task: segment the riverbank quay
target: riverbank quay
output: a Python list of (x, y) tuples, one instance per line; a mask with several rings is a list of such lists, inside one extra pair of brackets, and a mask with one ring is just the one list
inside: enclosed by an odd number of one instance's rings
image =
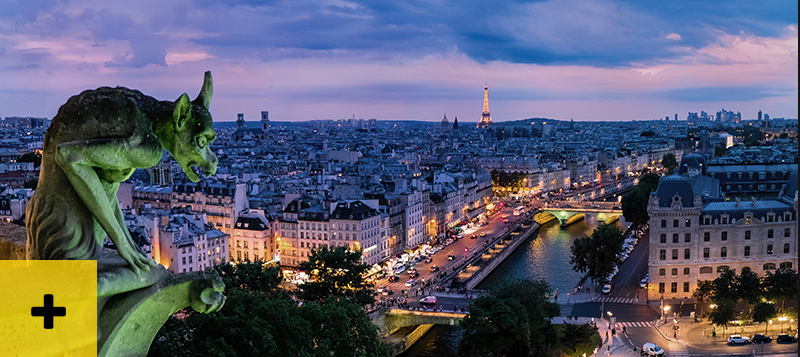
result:
[(540, 223), (534, 220), (535, 215), (539, 212), (538, 209), (533, 209), (527, 213), (515, 224), (493, 239), (479, 251), (475, 253), (468, 259), (455, 271), (449, 274), (447, 278), (451, 279), (448, 287), (456, 289), (465, 289), (472, 290), (487, 276), (536, 231), (540, 227)]

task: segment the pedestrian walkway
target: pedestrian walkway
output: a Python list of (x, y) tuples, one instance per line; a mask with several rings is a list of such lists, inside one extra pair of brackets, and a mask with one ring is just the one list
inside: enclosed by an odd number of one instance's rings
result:
[(654, 326), (653, 322), (651, 321), (645, 321), (631, 322), (627, 321), (629, 322), (616, 322), (615, 326), (618, 330), (622, 327), (631, 328), (639, 328), (650, 327)]
[(602, 302), (611, 303), (634, 304), (638, 304), (638, 299), (634, 298), (628, 298), (600, 297), (593, 297), (590, 301)]
[(671, 340), (668, 342), (669, 354), (670, 357), (688, 357), (689, 355), (685, 343), (679, 340)]

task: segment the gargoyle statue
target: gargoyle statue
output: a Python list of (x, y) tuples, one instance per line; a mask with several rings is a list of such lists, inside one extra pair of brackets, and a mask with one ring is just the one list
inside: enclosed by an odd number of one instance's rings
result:
[(138, 91), (122, 87), (88, 90), (70, 98), (59, 110), (45, 136), (39, 182), (27, 208), (27, 259), (64, 260), (98, 260), (106, 234), (136, 277), (157, 264), (142, 252), (132, 239), (124, 223), (123, 216), (116, 196), (120, 183), (130, 177), (135, 169), (152, 167), (159, 162), (164, 148), (173, 156), (190, 180), (198, 182), (200, 170), (210, 175), (216, 173), (217, 159), (208, 146), (216, 137), (208, 109), (213, 90), (211, 73), (206, 71), (202, 90), (194, 102), (184, 93), (174, 102), (157, 100)]

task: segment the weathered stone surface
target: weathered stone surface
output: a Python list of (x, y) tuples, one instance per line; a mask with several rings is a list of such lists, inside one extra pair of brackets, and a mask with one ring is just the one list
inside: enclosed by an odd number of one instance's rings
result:
[(15, 224), (3, 221), (0, 221), (0, 260), (25, 260), (25, 245), (27, 232), (25, 227)]

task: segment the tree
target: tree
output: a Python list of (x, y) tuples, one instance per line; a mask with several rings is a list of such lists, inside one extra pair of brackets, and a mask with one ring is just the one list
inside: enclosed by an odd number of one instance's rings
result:
[(718, 146), (720, 145), (714, 147), (714, 157), (721, 157), (726, 153), (726, 149), (722, 146)]
[(711, 298), (717, 305), (730, 304), (734, 305), (739, 299), (736, 280), (737, 278), (735, 272), (732, 270), (724, 270), (716, 279), (712, 281), (713, 290)]
[(713, 285), (711, 281), (703, 280), (698, 282), (696, 289), (692, 292), (692, 297), (697, 303), (700, 307), (700, 316), (703, 317), (704, 307), (704, 302), (709, 300), (711, 298), (713, 291)]
[(649, 220), (649, 216), (647, 213), (647, 205), (649, 201), (650, 193), (658, 187), (660, 177), (656, 174), (652, 173), (642, 175), (636, 188), (623, 197), (621, 202), (624, 217), (629, 221), (637, 225), (646, 224)]
[(464, 331), (459, 342), (459, 355), (480, 357), (487, 356), (530, 356), (530, 332), (526, 314), (520, 313), (525, 309), (517, 300), (510, 298), (502, 299), (489, 295), (484, 295), (473, 301), (469, 308), (470, 314), (464, 318), (461, 324)]
[(780, 134), (778, 138), (781, 139), (787, 139), (789, 135), (787, 132), (784, 132)]
[(798, 273), (794, 269), (788, 268), (782, 268), (774, 272), (768, 271), (763, 283), (765, 294), (768, 299), (777, 299), (782, 301), (782, 307), (785, 302), (785, 300), (796, 299), (800, 290), (798, 287)]
[(500, 299), (512, 299), (521, 304), (527, 314), (528, 328), (530, 332), (530, 344), (534, 352), (547, 351), (553, 346), (554, 338), (547, 339), (547, 336), (555, 335), (555, 331), (551, 324), (552, 318), (560, 315), (560, 308), (557, 303), (550, 301), (552, 291), (548, 283), (544, 280), (516, 279), (510, 279), (496, 283), (490, 290), (490, 295)]
[(734, 303), (726, 302), (724, 303), (718, 303), (716, 307), (711, 310), (709, 314), (709, 320), (716, 325), (727, 326), (735, 317)]
[(674, 169), (678, 166), (675, 155), (671, 153), (667, 153), (663, 155), (661, 163), (664, 168), (668, 170), (668, 174), (672, 174)]
[(620, 229), (615, 226), (603, 224), (595, 229), (590, 237), (584, 236), (576, 240), (571, 248), (571, 256), (570, 263), (575, 271), (582, 272), (588, 271), (588, 275), (596, 282), (605, 282), (616, 266), (621, 263), (619, 255), (622, 251), (622, 246), (624, 238)]
[(41, 164), (41, 160), (42, 158), (41, 153), (37, 152), (31, 152), (21, 155), (18, 159), (17, 157), (17, 162), (33, 162), (35, 168), (40, 166)]
[(740, 275), (736, 276), (735, 285), (736, 293), (740, 299), (744, 300), (747, 304), (755, 304), (760, 301), (764, 294), (761, 284), (760, 278), (751, 270), (747, 269), (741, 271)]
[(227, 289), (232, 289), (249, 290), (264, 293), (278, 293), (283, 292), (279, 285), (283, 280), (279, 268), (272, 266), (266, 266), (262, 261), (251, 262), (247, 261), (236, 264), (220, 264), (213, 267), (222, 278)]
[(759, 302), (753, 307), (752, 318), (754, 322), (765, 323), (765, 336), (768, 331), (768, 321), (776, 317), (777, 313), (774, 304), (767, 302)]
[(583, 348), (592, 348), (592, 336), (597, 333), (598, 328), (588, 323), (582, 324), (575, 324), (565, 323), (564, 326), (563, 336), (560, 344), (574, 351)]
[(29, 188), (35, 190), (38, 185), (38, 177), (34, 177), (24, 182), (23, 187), (24, 188)]
[(371, 289), (374, 285), (365, 281), (363, 277), (370, 267), (361, 262), (361, 250), (350, 251), (345, 247), (336, 247), (329, 249), (326, 245), (318, 249), (312, 249), (307, 261), (302, 262), (298, 265), (298, 269), (306, 272), (309, 276), (309, 282), (297, 285), (300, 289), (296, 296), (306, 301), (321, 301), (328, 298), (343, 298), (357, 303), (364, 306), (374, 302), (375, 292)]
[(651, 130), (648, 130), (643, 132), (639, 135), (642, 137), (651, 137), (655, 136), (655, 132)]

